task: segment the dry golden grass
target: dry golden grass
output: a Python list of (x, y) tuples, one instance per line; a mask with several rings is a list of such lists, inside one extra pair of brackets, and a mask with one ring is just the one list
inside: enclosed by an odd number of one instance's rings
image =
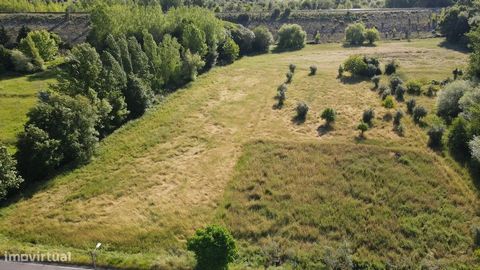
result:
[[(406, 137), (400, 137), (393, 132), (391, 122), (385, 122), (381, 119), (386, 110), (382, 108), (377, 94), (370, 90), (371, 82), (344, 84), (336, 79), (338, 65), (351, 53), (378, 55), (383, 59), (399, 58), (402, 76), (410, 78), (443, 79), (450, 75), (452, 68), (465, 64), (466, 54), (439, 47), (440, 39), (418, 41), (381, 43), (378, 47), (344, 48), (337, 44), (309, 46), (303, 51), (247, 57), (229, 66), (215, 69), (199, 78), (196, 82), (170, 96), (161, 104), (140, 119), (126, 125), (102, 142), (93, 161), (82, 168), (61, 175), (46, 183), (30, 196), (26, 196), (0, 210), (0, 251), (13, 247), (29, 251), (31, 243), (48, 249), (64, 246), (74, 250), (74, 260), (85, 263), (86, 249), (92, 247), (98, 241), (105, 243), (106, 247), (99, 259), (103, 263), (122, 267), (132, 265), (144, 268), (154, 264), (162, 266), (191, 267), (192, 261), (184, 246), (185, 240), (197, 228), (213, 221), (216, 212), (223, 199), (225, 188), (234, 175), (234, 167), (242, 152), (242, 146), (253, 140), (263, 140), (333, 143), (354, 143), (358, 133), (355, 129), (364, 109), (374, 107), (378, 115), (373, 128), (367, 132), (366, 144), (420, 149), (429, 152), (426, 147), (427, 138), (424, 131), (406, 117)], [(277, 86), (284, 81), (289, 63), (297, 64), (297, 71), (287, 93), (287, 100), (283, 110), (272, 109)], [(318, 115), (327, 107), (335, 108), (339, 114), (333, 130), (320, 136), (317, 130), (322, 123)], [(296, 104), (301, 99), (311, 106), (306, 122), (300, 125), (291, 122)], [(419, 103), (433, 109), (434, 99), (421, 97)], [(308, 68), (313, 64), (318, 66), (317, 76), (308, 76)]]

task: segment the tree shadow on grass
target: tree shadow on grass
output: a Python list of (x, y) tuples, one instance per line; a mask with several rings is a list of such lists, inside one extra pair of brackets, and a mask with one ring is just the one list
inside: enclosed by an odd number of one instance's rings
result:
[(291, 121), (293, 121), (291, 122), (297, 125), (300, 125), (304, 123), (306, 121), (306, 117), (300, 117), (297, 115), (294, 117), (293, 117)]
[(360, 45), (356, 44), (353, 44), (347, 43), (346, 42), (342, 44), (342, 47), (345, 48), (354, 48), (371, 47), (377, 47), (377, 45), (375, 44), (365, 43)]
[(465, 46), (464, 45), (451, 43), (445, 40), (438, 44), (439, 47), (444, 48), (451, 50), (458, 51), (456, 52), (468, 53), (472, 51), (467, 47)]
[(339, 78), (342, 83), (345, 84), (357, 84), (367, 80), (365, 77), (355, 76), (343, 76)]
[(333, 130), (333, 127), (330, 125), (322, 124), (324, 125), (320, 125), (317, 129), (317, 132), (319, 136), (322, 136)]
[(48, 70), (41, 72), (40, 72), (27, 76), (27, 80), (31, 82), (34, 81), (43, 80), (52, 79), (56, 77), (56, 71), (53, 69), (48, 69)]

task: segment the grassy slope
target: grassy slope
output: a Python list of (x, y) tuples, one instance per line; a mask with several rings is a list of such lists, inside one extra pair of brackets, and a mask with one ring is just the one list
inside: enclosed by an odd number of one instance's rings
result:
[[(376, 108), (377, 116), (375, 128), (367, 132), (368, 140), (363, 143), (389, 147), (400, 147), (404, 150), (417, 149), (429, 152), (425, 146), (427, 139), (424, 131), (414, 125), (409, 118), (405, 119), (406, 137), (400, 137), (392, 131), (392, 123), (381, 119), (385, 113), (376, 94), (369, 90), (371, 83), (342, 84), (335, 79), (338, 65), (351, 53), (375, 54), (384, 59), (394, 58), (400, 61), (403, 77), (441, 80), (450, 75), (452, 67), (465, 64), (466, 55), (436, 46), (440, 39), (408, 42), (383, 43), (377, 48), (343, 48), (336, 44), (312, 46), (297, 52), (247, 57), (227, 67), (216, 69), (201, 77), (192, 85), (168, 97), (164, 104), (150, 111), (141, 119), (130, 123), (102, 142), (95, 159), (87, 166), (55, 178), (44, 185), (32, 196), (28, 196), (0, 210), (0, 250), (33, 249), (47, 250), (64, 246), (74, 251), (74, 259), (79, 262), (88, 262), (86, 250), (100, 240), (107, 247), (99, 258), (100, 262), (122, 266), (171, 265), (189, 267), (193, 261), (184, 251), (184, 240), (197, 228), (216, 220), (215, 214), (223, 203), (224, 191), (235, 172), (235, 166), (244, 144), (257, 139), (329, 144), (354, 143), (357, 133), (355, 128), (363, 110), (370, 107)], [(272, 109), (276, 87), (282, 82), (289, 63), (297, 63), (297, 71), (288, 91), (286, 106), (281, 110)], [(318, 115), (326, 107), (334, 107), (339, 113), (335, 130), (319, 135), (318, 128), (322, 123)], [(305, 100), (311, 108), (307, 121), (300, 126), (291, 122), (295, 105), (298, 100)], [(469, 180), (464, 181), (441, 162), (437, 164), (453, 175), (450, 181), (464, 192), (466, 202), (475, 200), (475, 194), (466, 186)], [(420, 97), (419, 103), (433, 109), (434, 99)], [(308, 76), (308, 67), (312, 64), (318, 65), (318, 76)], [(467, 217), (475, 218), (468, 207)]]
[(14, 151), (14, 146), (17, 134), (23, 129), (23, 125), (27, 119), (26, 114), (31, 107), (36, 103), (36, 95), (39, 90), (43, 90), (47, 88), (49, 83), (54, 83), (53, 75), (50, 71), (36, 74), (25, 76), (6, 76), (0, 77), (0, 143), (8, 146), (11, 151)]

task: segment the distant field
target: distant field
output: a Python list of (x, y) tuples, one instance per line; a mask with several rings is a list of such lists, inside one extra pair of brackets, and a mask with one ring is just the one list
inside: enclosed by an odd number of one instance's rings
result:
[[(386, 114), (394, 111), (384, 109), (370, 82), (341, 82), (336, 78), (338, 65), (350, 54), (378, 55), (383, 62), (395, 58), (400, 62), (400, 75), (405, 79), (442, 80), (451, 75), (452, 68), (465, 66), (467, 57), (464, 53), (440, 47), (440, 38), (409, 42), (385, 42), (376, 47), (344, 48), (339, 44), (316, 45), (294, 52), (247, 57), (229, 66), (217, 68), (199, 78), (196, 82), (173, 94), (143, 117), (126, 125), (103, 141), (93, 161), (80, 169), (62, 174), (8, 205), (0, 209), (0, 251), (72, 251), (76, 263), (89, 263), (88, 250), (98, 242), (105, 244), (98, 258), (101, 264), (146, 269), (153, 265), (161, 269), (190, 269), (194, 263), (192, 255), (185, 250), (185, 240), (197, 228), (214, 222), (225, 224), (240, 241), (242, 257), (236, 263), (236, 269), (257, 268), (269, 255), (258, 251), (265, 245), (276, 246), (291, 238), (293, 249), (279, 251), (288, 253), (288, 257), (281, 257), (282, 262), (291, 263), (291, 258), (316, 263), (319, 258), (309, 260), (324, 251), (311, 243), (316, 240), (337, 250), (346, 241), (354, 256), (379, 262), (384, 259), (395, 262), (407, 257), (416, 262), (422, 258), (427, 262), (438, 260), (441, 266), (460, 262), (471, 266), (473, 262), (471, 225), (478, 222), (478, 202), (469, 175), (426, 147), (427, 136), (424, 130), (405, 117), (406, 137), (396, 135)], [(287, 100), (283, 110), (274, 109), (276, 89), (283, 81), (290, 62), (298, 66), (287, 94)], [(356, 128), (364, 110), (371, 107), (377, 112), (374, 127), (366, 133), (367, 140), (359, 140)], [(320, 112), (327, 107), (335, 108), (339, 114), (334, 129), (325, 133), (321, 126)], [(292, 121), (296, 104), (303, 99), (311, 109), (305, 123), (298, 125)], [(432, 112), (435, 99), (422, 96), (416, 100)], [(307, 76), (311, 64), (318, 65), (317, 76)], [(394, 159), (395, 152), (401, 153), (403, 160)]]
[(54, 81), (52, 72), (47, 72), (24, 76), (15, 75), (1, 76), (0, 79), (0, 143), (7, 145), (11, 151), (14, 151), (14, 145), (16, 140), (16, 136), (23, 128), (23, 126), (27, 119), (26, 114), (30, 108), (35, 105), (37, 93), (41, 90), (47, 89), (49, 83), (53, 83)]

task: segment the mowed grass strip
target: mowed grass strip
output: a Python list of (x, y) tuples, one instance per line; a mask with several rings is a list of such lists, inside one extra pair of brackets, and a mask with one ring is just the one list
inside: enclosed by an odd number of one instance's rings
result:
[(436, 266), (440, 269), (470, 267), (475, 265), (472, 228), (479, 220), (476, 214), (477, 207), (474, 194), (457, 175), (451, 173), (438, 158), (425, 152), (363, 145), (258, 141), (245, 145), (243, 154), (236, 167), (236, 173), (226, 192), (224, 207), (218, 214), (218, 222), (224, 222), (240, 242), (244, 266), (272, 266), (283, 264), (302, 269), (319, 269), (327, 262), (346, 255), (359, 265), (383, 268), (387, 267), (415, 269), (421, 266)]

